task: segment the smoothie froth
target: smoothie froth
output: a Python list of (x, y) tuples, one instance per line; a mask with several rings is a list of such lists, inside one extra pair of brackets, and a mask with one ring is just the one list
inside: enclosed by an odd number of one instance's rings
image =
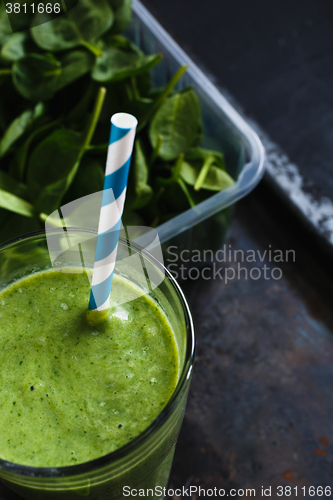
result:
[(0, 458), (16, 463), (38, 467), (58, 467), (86, 462), (112, 452), (130, 441), (150, 425), (170, 399), (179, 378), (179, 355), (173, 331), (161, 308), (149, 296), (142, 296), (126, 303), (126, 298), (134, 295), (135, 285), (118, 276), (114, 276), (113, 289), (122, 306), (113, 303), (106, 322), (96, 326), (89, 326), (85, 319), (90, 289), (89, 281), (85, 273), (70, 273), (48, 270), (25, 277), (0, 292)]

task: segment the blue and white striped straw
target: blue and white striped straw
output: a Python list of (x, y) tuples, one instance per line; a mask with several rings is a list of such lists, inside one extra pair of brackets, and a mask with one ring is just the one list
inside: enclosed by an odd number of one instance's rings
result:
[(105, 317), (109, 308), (109, 303), (116, 258), (122, 216), (126, 193), (128, 176), (137, 124), (137, 120), (134, 116), (124, 113), (117, 113), (111, 117), (111, 132), (107, 160), (101, 209), (99, 223), (91, 291), (88, 309), (88, 318), (92, 319), (95, 311), (99, 313), (95, 316)]

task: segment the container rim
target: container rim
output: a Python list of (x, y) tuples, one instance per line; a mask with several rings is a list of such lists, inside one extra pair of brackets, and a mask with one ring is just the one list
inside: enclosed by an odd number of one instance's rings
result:
[[(50, 479), (60, 477), (66, 478), (88, 473), (107, 465), (114, 464), (140, 446), (156, 431), (161, 427), (171, 414), (178, 402), (182, 388), (191, 375), (193, 367), (195, 351), (195, 342), (194, 325), (189, 306), (180, 287), (167, 268), (148, 252), (137, 244), (120, 236), (119, 241), (121, 245), (129, 245), (147, 259), (161, 271), (165, 273), (165, 277), (169, 282), (179, 301), (184, 315), (187, 341), (184, 365), (182, 370), (175, 390), (167, 404), (162, 411), (146, 429), (131, 441), (120, 448), (110, 453), (91, 461), (75, 465), (60, 467), (35, 467), (22, 465), (7, 461), (0, 458), (0, 471), (2, 471), (27, 477), (45, 478)], [(46, 232), (41, 230), (22, 235), (7, 241), (0, 245), (0, 253), (12, 245), (39, 237), (46, 237)], [(72, 233), (89, 233), (96, 237), (97, 231), (90, 229), (70, 228)], [(47, 232), (51, 234), (63, 234), (63, 228), (56, 228)]]

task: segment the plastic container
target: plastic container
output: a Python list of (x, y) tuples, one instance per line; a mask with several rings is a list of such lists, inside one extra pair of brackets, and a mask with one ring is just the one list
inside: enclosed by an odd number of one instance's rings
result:
[(203, 123), (205, 133), (204, 146), (224, 153), (229, 174), (236, 180), (235, 184), (227, 189), (212, 196), (203, 202), (161, 225), (157, 229), (161, 242), (175, 245), (179, 248), (194, 249), (219, 249), (224, 241), (231, 220), (231, 210), (225, 210), (250, 192), (259, 183), (264, 171), (264, 149), (260, 140), (256, 134), (213, 84), (162, 27), (157, 21), (138, 0), (133, 0), (133, 19), (126, 34), (146, 53), (163, 53), (164, 57), (162, 62), (153, 71), (153, 83), (157, 86), (165, 85), (180, 66), (186, 64), (189, 68), (177, 86), (178, 90), (191, 85), (196, 91), (201, 102)]

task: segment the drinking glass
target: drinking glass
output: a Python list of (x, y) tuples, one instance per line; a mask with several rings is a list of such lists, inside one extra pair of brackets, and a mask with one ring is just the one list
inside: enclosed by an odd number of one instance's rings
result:
[[(193, 323), (189, 309), (181, 289), (166, 268), (151, 255), (140, 247), (125, 239), (120, 238), (115, 273), (131, 280), (153, 299), (166, 315), (174, 332), (179, 352), (180, 364), (180, 374), (177, 386), (170, 400), (158, 416), (145, 431), (119, 449), (99, 458), (86, 463), (64, 467), (36, 468), (8, 462), (0, 458), (0, 479), (10, 488), (27, 500), (69, 500), (86, 498), (96, 500), (115, 500), (123, 498), (135, 498), (140, 489), (145, 491), (145, 496), (156, 499), (164, 497), (163, 490), (167, 485), (176, 443), (183, 418), (192, 371), (194, 358), (195, 343)], [(92, 268), (94, 260), (94, 250), (96, 242), (95, 231), (76, 229), (65, 232), (61, 229), (55, 229), (46, 233), (42, 231), (26, 235), (10, 241), (0, 246), (0, 290), (23, 277), (53, 267), (57, 267), (61, 270), (72, 266), (76, 268), (83, 266), (82, 255), (85, 268)], [(57, 256), (54, 262), (50, 262), (54, 251)], [(8, 498), (14, 498), (11, 492)]]

